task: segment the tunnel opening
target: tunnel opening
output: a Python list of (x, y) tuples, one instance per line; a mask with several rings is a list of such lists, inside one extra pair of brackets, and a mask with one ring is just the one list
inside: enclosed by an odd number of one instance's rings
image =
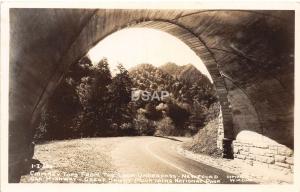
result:
[[(218, 68), (218, 64), (214, 58), (210, 50), (206, 47), (205, 43), (190, 31), (182, 26), (163, 20), (152, 20), (148, 21), (142, 20), (136, 20), (116, 29), (112, 29), (112, 31), (108, 31), (106, 35), (98, 37), (95, 35), (94, 39), (88, 39), (94, 42), (88, 42), (89, 48), (90, 48), (96, 45), (96, 43), (102, 40), (106, 37), (121, 29), (128, 28), (145, 28), (157, 30), (165, 32), (179, 39), (186, 45), (200, 58), (201, 58), (205, 66), (204, 69), (207, 69), (214, 83), (214, 87), (216, 88), (216, 94), (220, 105), (220, 109), (219, 113), (222, 114), (222, 118), (218, 119), (223, 122), (219, 122), (217, 123), (223, 126), (218, 127), (223, 130), (218, 132), (219, 135), (217, 139), (217, 143), (218, 149), (222, 150), (222, 156), (225, 158), (233, 159), (233, 153), (232, 142), (234, 138), (232, 124), (232, 119), (230, 105), (227, 98), (227, 90), (222, 76), (219, 72)], [(40, 111), (45, 104), (50, 95), (44, 93), (40, 98), (40, 99), (36, 106), (31, 120), (32, 124), (35, 124), (38, 116), (39, 116), (38, 111)], [(56, 82), (52, 82), (49, 88), (46, 93), (53, 92), (54, 90), (62, 79), (62, 76), (59, 76)], [(85, 51), (86, 55), (89, 49)], [(77, 57), (78, 59), (82, 57), (83, 56)], [(70, 50), (71, 51), (73, 47), (71, 47)], [(64, 57), (68, 59), (68, 56)], [(67, 71), (67, 68), (63, 70)], [(68, 65), (70, 66), (70, 62)]]
[[(174, 136), (193, 136), (199, 134), (188, 146), (202, 152), (210, 154), (221, 155), (223, 148), (222, 144), (224, 136), (222, 112), (215, 85), (209, 73), (199, 57), (183, 42), (174, 36), (157, 29), (146, 27), (130, 27), (111, 34), (102, 40), (95, 46), (88, 51), (87, 55), (71, 66), (50, 98), (42, 113), (42, 121), (38, 127), (35, 137), (37, 141), (56, 139), (62, 139), (86, 137), (125, 136), (135, 135)], [(106, 110), (106, 117), (88, 116), (93, 113), (102, 116)], [(100, 101), (95, 97), (112, 97)], [(91, 89), (100, 89), (102, 93), (96, 92)], [(198, 134), (199, 131), (208, 133)], [(199, 145), (206, 150), (199, 149)], [(105, 103), (110, 106), (103, 107)], [(206, 149), (203, 145), (209, 145)], [(210, 120), (215, 122), (209, 124)], [(92, 118), (97, 119), (93, 122)]]

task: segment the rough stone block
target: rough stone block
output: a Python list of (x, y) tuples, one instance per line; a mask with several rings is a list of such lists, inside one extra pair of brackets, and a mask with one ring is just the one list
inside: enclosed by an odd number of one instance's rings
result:
[(270, 154), (274, 154), (273, 155), (277, 154), (277, 150), (272, 149), (268, 149), (268, 153)]
[(267, 162), (266, 163), (270, 164), (274, 164), (275, 163), (275, 159), (272, 157), (267, 157)]
[(238, 147), (234, 147), (233, 150), (233, 151), (236, 155), (239, 151), (239, 148)]
[(273, 150), (277, 152), (278, 146), (275, 146), (273, 145), (268, 147), (270, 148), (268, 149)]
[(268, 145), (263, 143), (259, 143), (255, 144), (255, 147), (260, 148), (267, 149), (268, 147)]
[(265, 155), (266, 151), (266, 149), (258, 148), (250, 148), (250, 152), (257, 155)]
[(243, 151), (248, 152), (249, 152), (249, 147), (243, 147)]
[(290, 166), (290, 165), (285, 163), (275, 162), (275, 165), (280, 166), (278, 167), (288, 168), (289, 170)]
[(253, 154), (249, 154), (246, 158), (250, 160), (255, 160), (255, 156)]
[(237, 157), (239, 159), (245, 160), (246, 158), (246, 156), (245, 155), (237, 154), (236, 158)]
[(274, 164), (275, 162), (274, 158), (270, 157), (263, 156), (257, 155), (255, 158), (255, 160), (260, 162), (270, 164)]
[(249, 152), (241, 150), (239, 153), (243, 155), (248, 156), (249, 154)]
[(254, 145), (250, 143), (243, 143), (243, 146), (246, 147), (253, 147)]
[(293, 150), (286, 147), (278, 147), (278, 154), (280, 155), (289, 156), (289, 157), (293, 155)]
[(291, 165), (295, 164), (294, 163), (294, 158), (292, 157), (287, 157), (285, 160), (285, 162)]
[(268, 152), (264, 154), (266, 155), (264, 156), (270, 157), (274, 157), (274, 154)]
[(236, 146), (240, 146), (240, 143), (236, 141), (233, 141), (233, 145)]
[(257, 155), (256, 158), (256, 160), (260, 162), (267, 163), (268, 157), (263, 156), (259, 155)]
[(273, 156), (275, 157), (275, 162), (279, 162), (284, 163), (286, 158), (286, 156), (278, 155)]

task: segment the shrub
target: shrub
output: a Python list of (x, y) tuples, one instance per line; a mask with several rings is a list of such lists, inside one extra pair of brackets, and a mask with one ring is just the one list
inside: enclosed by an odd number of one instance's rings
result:
[(139, 112), (134, 120), (134, 126), (137, 131), (138, 135), (153, 135), (155, 132), (155, 121), (150, 120), (145, 117), (144, 114), (140, 113)]
[(164, 117), (164, 118), (159, 121), (158, 121), (155, 133), (155, 135), (160, 135), (164, 136), (171, 135), (175, 129), (175, 127), (174, 127), (172, 119), (169, 117)]

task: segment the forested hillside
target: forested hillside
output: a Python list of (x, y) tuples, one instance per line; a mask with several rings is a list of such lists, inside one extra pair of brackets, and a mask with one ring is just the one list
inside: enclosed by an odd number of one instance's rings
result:
[[(133, 135), (192, 135), (196, 133), (213, 118), (217, 116), (219, 110), (215, 94), (214, 87), (206, 77), (192, 65), (179, 66), (175, 64), (168, 63), (158, 68), (150, 64), (140, 64), (128, 71), (121, 65), (118, 66), (119, 72), (113, 77), (109, 69), (109, 62), (105, 59), (101, 60), (97, 65), (93, 65), (88, 57), (84, 57), (79, 62), (72, 65), (70, 69), (43, 110), (40, 123), (35, 134), (35, 139), (38, 141), (48, 140), (87, 137), (124, 136)], [(146, 91), (151, 94), (155, 93), (168, 92), (169, 94), (166, 98), (162, 99), (152, 98), (145, 100), (142, 99), (132, 100), (132, 92), (142, 92)]]
[(199, 71), (194, 65), (190, 64), (180, 66), (174, 63), (170, 62), (167, 63), (159, 67), (162, 70), (173, 76), (173, 77), (182, 80), (180, 81), (185, 81), (190, 83), (201, 82), (202, 86), (203, 87), (207, 87), (205, 86), (212, 88), (212, 85), (208, 78)]

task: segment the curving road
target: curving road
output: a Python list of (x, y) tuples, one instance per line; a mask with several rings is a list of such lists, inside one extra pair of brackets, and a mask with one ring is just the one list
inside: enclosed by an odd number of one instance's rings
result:
[(233, 175), (223, 171), (196, 161), (187, 158), (176, 152), (176, 147), (183, 142), (179, 139), (172, 139), (157, 137), (130, 137), (128, 140), (121, 142), (114, 149), (111, 154), (113, 159), (112, 163), (119, 173), (120, 180), (115, 180), (115, 182), (134, 183), (183, 183), (188, 184), (211, 183), (213, 184), (218, 183), (237, 183), (230, 181), (229, 177)]
[(171, 184), (200, 184), (209, 183), (213, 184), (224, 183), (239, 183), (232, 180), (233, 175), (205, 164), (186, 158), (177, 152), (177, 148), (183, 141), (189, 138), (178, 138), (174, 139), (157, 137), (144, 136), (142, 137), (118, 137), (96, 138), (87, 138), (59, 141), (54, 141), (36, 146), (35, 157), (43, 163), (44, 167), (34, 174), (23, 176), (21, 182), (33, 183), (131, 183), (143, 183), (152, 184), (156, 183)]

